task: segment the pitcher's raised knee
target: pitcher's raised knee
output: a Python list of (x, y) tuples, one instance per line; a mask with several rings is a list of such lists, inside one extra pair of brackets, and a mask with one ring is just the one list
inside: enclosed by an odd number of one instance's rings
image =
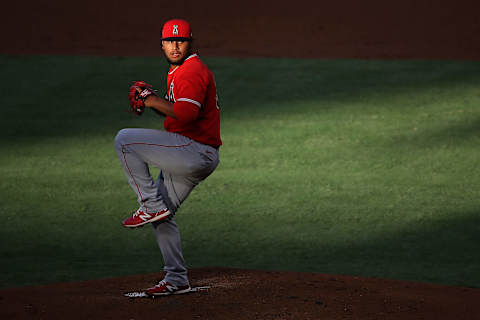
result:
[(117, 134), (115, 138), (114, 143), (116, 149), (121, 150), (123, 145), (127, 143), (127, 138), (131, 129), (125, 128), (123, 129), (121, 129)]

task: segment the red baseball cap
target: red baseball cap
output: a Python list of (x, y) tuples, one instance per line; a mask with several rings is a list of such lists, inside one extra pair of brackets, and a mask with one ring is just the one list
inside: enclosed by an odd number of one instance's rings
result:
[(162, 32), (162, 36), (161, 40), (169, 40), (188, 41), (192, 41), (192, 33), (191, 28), (189, 24), (186, 20), (180, 19), (173, 19), (166, 22), (163, 27)]

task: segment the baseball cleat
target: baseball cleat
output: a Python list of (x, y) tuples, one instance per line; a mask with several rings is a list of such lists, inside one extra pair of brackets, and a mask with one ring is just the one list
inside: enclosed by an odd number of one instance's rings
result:
[(164, 280), (163, 280), (153, 287), (146, 290), (145, 293), (149, 296), (158, 296), (175, 295), (187, 293), (191, 291), (191, 287), (188, 285), (180, 286), (176, 286)]
[[(139, 298), (155, 298), (155, 296), (153, 295), (149, 295), (145, 292), (147, 291), (134, 291), (130, 292), (127, 292), (123, 294), (124, 296), (132, 299)], [(208, 286), (200, 286), (196, 287), (191, 287), (189, 291), (182, 293), (190, 293), (202, 291), (206, 291), (210, 289), (212, 287)]]
[(145, 224), (153, 222), (158, 221), (164, 220), (168, 218), (171, 212), (167, 209), (154, 213), (148, 213), (141, 211), (143, 210), (138, 209), (133, 215), (133, 216), (126, 219), (121, 223), (125, 227), (129, 227), (129, 228), (142, 226)]

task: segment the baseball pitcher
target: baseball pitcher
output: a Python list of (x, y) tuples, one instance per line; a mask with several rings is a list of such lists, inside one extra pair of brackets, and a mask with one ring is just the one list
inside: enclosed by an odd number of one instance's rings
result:
[[(214, 78), (210, 70), (192, 50), (192, 31), (188, 22), (181, 19), (173, 19), (165, 23), (162, 30), (162, 50), (170, 66), (167, 76), (166, 95), (160, 98), (152, 86), (143, 81), (137, 81), (130, 87), (129, 94), (130, 105), (134, 114), (141, 115), (147, 107), (164, 117), (164, 130), (130, 128), (120, 130), (115, 139), (115, 148), (125, 172), (128, 182), (138, 197), (139, 208), (133, 215), (122, 222), (124, 227), (133, 228), (149, 224), (153, 226), (164, 263), (165, 278), (153, 287), (146, 290), (147, 295), (156, 296), (186, 293), (191, 290), (181, 246), (180, 234), (174, 219), (174, 214), (193, 189), (213, 172), (219, 163), (219, 148), (222, 144), (220, 136), (220, 112)], [(154, 182), (149, 170), (149, 164), (161, 169), (158, 179)]]

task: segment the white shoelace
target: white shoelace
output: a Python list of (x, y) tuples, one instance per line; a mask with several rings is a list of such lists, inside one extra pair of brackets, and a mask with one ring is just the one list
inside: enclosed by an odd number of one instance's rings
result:
[(160, 287), (168, 282), (164, 281), (166, 280), (161, 280), (156, 286), (156, 287)]

